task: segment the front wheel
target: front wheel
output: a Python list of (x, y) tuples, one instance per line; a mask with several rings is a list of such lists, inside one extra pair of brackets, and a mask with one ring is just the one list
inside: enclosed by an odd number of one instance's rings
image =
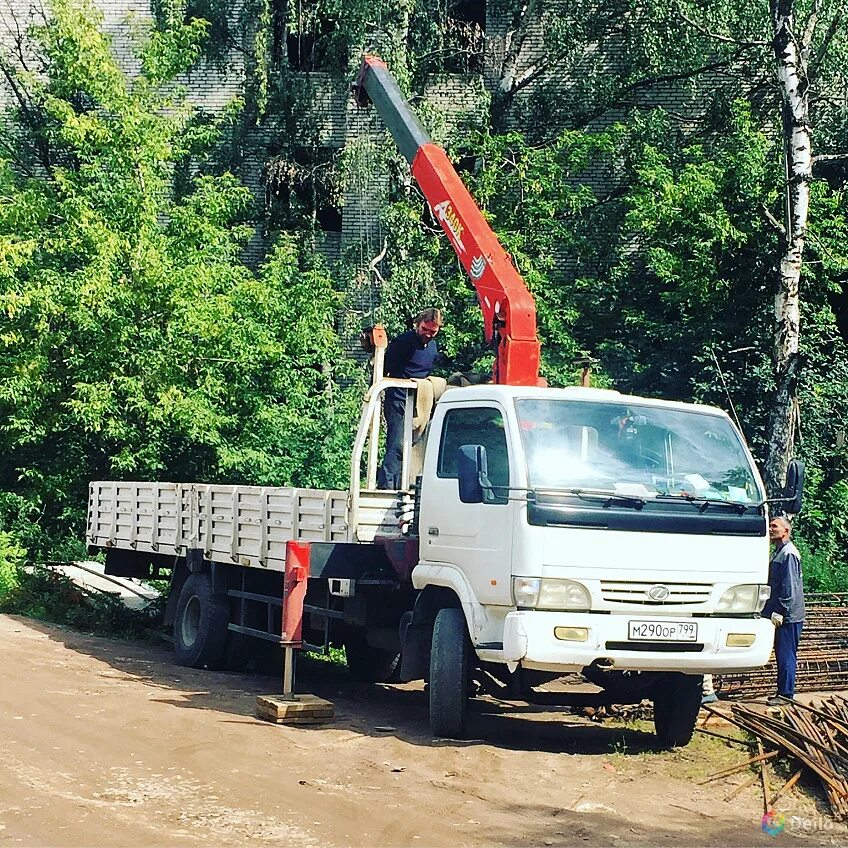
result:
[(690, 742), (694, 732), (701, 703), (703, 678), (698, 675), (688, 675), (680, 673), (666, 673), (661, 675), (654, 691), (654, 720), (656, 734), (661, 744), (666, 747), (682, 747)]
[(471, 646), (462, 609), (446, 608), (439, 611), (435, 620), (432, 639), (429, 684), (429, 709), (431, 730), (434, 736), (458, 739), (465, 738), (468, 702), (469, 675)]
[(191, 573), (183, 585), (178, 600), (174, 625), (174, 648), (177, 660), (181, 665), (197, 668), (220, 668), (224, 660), (228, 633), (229, 613), (227, 598), (214, 592), (211, 579), (207, 574)]

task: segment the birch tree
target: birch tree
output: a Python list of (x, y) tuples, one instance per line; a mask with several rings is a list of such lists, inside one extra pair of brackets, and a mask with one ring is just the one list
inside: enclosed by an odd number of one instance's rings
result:
[[(799, 409), (801, 290), (810, 223), (811, 191), (817, 159), (813, 154), (811, 126), (821, 127), (827, 151), (819, 160), (844, 159), (844, 133), (836, 128), (844, 126), (846, 105), (844, 68), (846, 29), (838, 9), (818, 0), (769, 0), (768, 13), (762, 3), (716, 4), (705, 14), (679, 3), (678, 13), (685, 26), (701, 37), (702, 48), (732, 60), (731, 66), (738, 81), (738, 91), (753, 103), (765, 128), (777, 105), (784, 167), (781, 190), (782, 214), (765, 209), (765, 214), (779, 234), (779, 246), (773, 266), (773, 392), (766, 431), (765, 480), (770, 495), (781, 493), (787, 467), (800, 434), (801, 418)], [(811, 247), (821, 260), (823, 247), (814, 243)], [(773, 72), (766, 73), (769, 63)]]
[(786, 175), (785, 198), (785, 220), (774, 305), (774, 346), (776, 389), (770, 417), (768, 451), (765, 470), (767, 490), (775, 495), (782, 487), (799, 423), (797, 389), (799, 365), (800, 313), (800, 284), (810, 202), (810, 185), (812, 178), (812, 139), (809, 121), (809, 81), (805, 53), (809, 48), (816, 23), (814, 12), (802, 37), (796, 32), (794, 0), (771, 0), (770, 5), (773, 28), (773, 47), (781, 99), (781, 123), (783, 134)]

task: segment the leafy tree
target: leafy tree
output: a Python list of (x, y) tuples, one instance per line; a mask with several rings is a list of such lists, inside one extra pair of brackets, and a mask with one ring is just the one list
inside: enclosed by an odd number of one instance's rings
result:
[(323, 264), (294, 237), (282, 237), (257, 274), (241, 261), (242, 249), (252, 233), (253, 197), (230, 173), (197, 175), (176, 198), (171, 189), (175, 166), (190, 157), (202, 158), (216, 133), (193, 122), (191, 110), (174, 93), (172, 78), (196, 60), (205, 25), (197, 21), (150, 34), (141, 53), (142, 73), (130, 82), (118, 69), (92, 8), (56, 0), (48, 20), (30, 33), (40, 73), (29, 73), (9, 60), (2, 66), (17, 106), (6, 118), (15, 139), (0, 167), (3, 203), (0, 207), (0, 489), (5, 518), (36, 556), (55, 551), (63, 538), (81, 539), (89, 479), (127, 477), (243, 481), (268, 484), (339, 485), (344, 479), (343, 445), (356, 405), (346, 366), (332, 320), (341, 303)]
[[(345, 188), (346, 166), (319, 154), (309, 85), (292, 70), (330, 69), (346, 84), (363, 48), (381, 52), (410, 94), (421, 94), (430, 71), (476, 70), (480, 48), (473, 25), (460, 27), (460, 4), (315, 2), (299, 8), (264, 0), (244, 4), (242, 48), (248, 52), (247, 111), (216, 123), (192, 114), (169, 81), (199, 56), (207, 24), (167, 14), (143, 48), (143, 74), (130, 83), (116, 69), (95, 20), (58, 0), (51, 21), (35, 31), (39, 74), (26, 74), (9, 58), (1, 65), (18, 110), (7, 116), (0, 216), (0, 411), (9, 422), (0, 429), (0, 510), (27, 547), (38, 548), (35, 528), (79, 526), (86, 479), (109, 474), (319, 484), (342, 483), (356, 401), (332, 324), (340, 303), (327, 269), (312, 255), (318, 204)], [(506, 20), (505, 40), (487, 45), (486, 81), (493, 93), (490, 117), (449, 123), (425, 106), (423, 118), (465, 172), (463, 176), (536, 297), (545, 376), (555, 385), (574, 382), (574, 356), (583, 348), (600, 359), (594, 381), (638, 393), (733, 406), (759, 460), (767, 460), (775, 399), (787, 372), (772, 363), (778, 261), (796, 234), (805, 242), (798, 291), (801, 333), (794, 357), (798, 402), (780, 408), (801, 411), (798, 449), (810, 465), (809, 498), (800, 526), (821, 585), (835, 585), (827, 566), (845, 559), (843, 424), (848, 414), (848, 330), (844, 139), (848, 118), (844, 95), (848, 37), (837, 7), (796, 0), (783, 47), (799, 42), (806, 65), (807, 103), (819, 146), (798, 185), (809, 188), (809, 219), (784, 226), (786, 172), (780, 90), (775, 75), (776, 6), (669, 0), (581, 4), (533, 0), (516, 6), (493, 0), (488, 15)], [(489, 371), (476, 298), (424, 200), (386, 144), (365, 164), (391, 176), (381, 238), (369, 246), (355, 280), (380, 291), (379, 317), (396, 333), (413, 306), (441, 303), (450, 314), (442, 343), (456, 369)], [(268, 211), (265, 228), (290, 227), (258, 274), (239, 262), (254, 214), (251, 198), (229, 173), (217, 141), (242, 120), (274, 131), (270, 188), (302, 185), (288, 212)], [(212, 14), (226, 0), (188, 6)], [(681, 107), (654, 108), (674, 94)], [(533, 42), (541, 19), (543, 52)]]

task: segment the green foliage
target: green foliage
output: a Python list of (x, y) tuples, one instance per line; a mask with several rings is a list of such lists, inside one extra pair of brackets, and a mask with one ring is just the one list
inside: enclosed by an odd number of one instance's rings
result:
[[(761, 351), (763, 325), (755, 318), (765, 298), (768, 255), (763, 255), (762, 244), (773, 241), (756, 209), (769, 196), (769, 142), (751, 122), (746, 104), (737, 103), (725, 132), (702, 142), (679, 145), (669, 133), (669, 117), (660, 111), (633, 121), (633, 126), (619, 136), (617, 157), (623, 164), (618, 177), (622, 188), (608, 202), (589, 211), (580, 223), (584, 247), (574, 283), (581, 316), (581, 344), (599, 355), (617, 387), (639, 393), (726, 403), (718, 391), (712, 348), (749, 346)], [(739, 194), (739, 174), (746, 174), (747, 192)], [(592, 236), (604, 231), (603, 240)]]
[(813, 465), (809, 468), (805, 485), (805, 505), (797, 523), (797, 532), (793, 539), (799, 547), (802, 557), (805, 586), (811, 591), (828, 592), (848, 592), (848, 570), (845, 566), (845, 552), (848, 545), (848, 479), (829, 480), (819, 467)]
[(4, 531), (0, 531), (0, 599), (19, 584), (19, 573), (26, 557), (26, 550), (18, 544), (11, 533)]
[(158, 629), (164, 609), (164, 600), (153, 603), (139, 610), (127, 608), (117, 596), (107, 593), (87, 592), (76, 586), (70, 578), (47, 568), (39, 567), (29, 571), (20, 571), (17, 585), (0, 598), (0, 613), (23, 615), (67, 626), (98, 635), (118, 636), (124, 638), (145, 638)]
[(92, 10), (58, 0), (49, 23), (33, 32), (45, 73), (38, 78), (16, 70), (22, 101), (12, 118), (22, 141), (15, 159), (0, 160), (0, 185), (5, 202), (0, 207), (0, 512), (34, 556), (68, 550), (67, 540), (82, 538), (88, 480), (121, 477), (242, 481), (262, 484), (340, 485), (347, 465), (341, 445), (349, 433), (358, 398), (332, 324), (342, 304), (326, 269), (304, 239), (282, 236), (258, 274), (243, 264), (242, 252), (255, 227), (254, 197), (230, 173), (188, 175), (178, 196), (170, 190), (176, 165), (209, 147), (215, 128), (198, 126), (189, 107), (174, 98), (170, 77), (195, 60), (203, 27), (194, 23), (154, 34), (143, 50), (143, 73), (130, 84), (117, 67)]
[[(536, 298), (539, 330), (544, 345), (543, 372), (552, 384), (573, 383), (573, 361), (577, 349), (572, 326), (576, 316), (573, 298), (561, 281), (561, 259), (575, 243), (574, 222), (597, 202), (591, 190), (578, 177), (592, 159), (613, 151), (617, 128), (604, 133), (564, 132), (550, 147), (534, 147), (519, 133), (497, 136), (477, 132), (456, 145), (454, 152), (477, 163), (462, 175), (489, 223), (509, 253)], [(483, 344), (480, 312), (475, 294), (446, 239), (433, 236), (437, 222), (421, 215), (421, 199), (414, 194), (397, 199), (384, 213), (384, 228), (392, 234), (387, 261), (391, 275), (381, 292), (381, 317), (392, 333), (401, 329), (397, 317), (409, 315), (417, 304), (437, 303), (446, 309), (447, 322), (439, 343), (458, 371), (490, 371), (492, 354)]]
[[(448, 319), (440, 344), (454, 370), (490, 370), (492, 353), (484, 347), (477, 298), (393, 145), (356, 142), (339, 159), (326, 155), (319, 79), (299, 71), (326, 71), (348, 84), (364, 50), (379, 52), (414, 99), (426, 126), (462, 166), (464, 179), (536, 297), (545, 376), (554, 385), (574, 382), (574, 355), (586, 349), (600, 360), (594, 382), (634, 393), (734, 406), (756, 456), (762, 457), (772, 389), (772, 296), (781, 237), (783, 168), (775, 100), (767, 7), (754, 2), (705, 4), (688, 0), (531, 4), (525, 8), (542, 17), (544, 50), (508, 80), (505, 44), (487, 53), (486, 93), (471, 81), (459, 115), (424, 104), (419, 96), (437, 73), (479, 71), (482, 43), (464, 5), (323, 0), (301, 4), (248, 0), (234, 19), (231, 0), (156, 0), (158, 28), (141, 39), (141, 75), (129, 82), (112, 59), (108, 40), (89, 5), (56, 0), (49, 22), (33, 31), (37, 74), (3, 63), (19, 94), (0, 147), (0, 520), (31, 553), (70, 549), (81, 534), (86, 482), (106, 475), (342, 486), (358, 400), (357, 369), (346, 361), (333, 326), (345, 304), (331, 275), (349, 280), (351, 301), (366, 302), (394, 334), (420, 305), (443, 305)], [(846, 548), (844, 422), (848, 417), (848, 223), (844, 161), (817, 162), (802, 288), (801, 456), (809, 463), (808, 503), (798, 525), (809, 580), (816, 586), (837, 586)], [(799, 25), (815, 10), (819, 17), (809, 51), (815, 143), (828, 154), (843, 151), (848, 118), (843, 99), (848, 37), (835, 9), (796, 0)], [(217, 120), (186, 106), (174, 81), (197, 61), (235, 46), (245, 54), (246, 94)], [(344, 196), (385, 201), (381, 220), (342, 269), (329, 270), (314, 254), (321, 208), (339, 208)], [(240, 260), (258, 217), (252, 195), (232, 176), (253, 124), (269, 139), (264, 235), (280, 235), (263, 268), (253, 271)], [(509, 22), (513, 46), (521, 43), (523, 6), (493, 0), (486, 15)], [(652, 108), (672, 91), (681, 95), (680, 111)], [(362, 271), (380, 251), (386, 235), (386, 257), (375, 269)]]
[(802, 536), (798, 536), (793, 539), (801, 553), (803, 576), (805, 588), (808, 592), (848, 593), (848, 573), (845, 568), (844, 555), (835, 556), (826, 549), (820, 549), (807, 542)]

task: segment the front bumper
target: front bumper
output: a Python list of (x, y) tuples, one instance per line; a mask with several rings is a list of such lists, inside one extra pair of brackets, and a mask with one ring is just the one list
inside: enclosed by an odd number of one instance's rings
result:
[[(652, 616), (642, 613), (605, 615), (600, 614), (528, 610), (511, 612), (504, 618), (503, 659), (528, 668), (566, 673), (579, 670), (599, 660), (608, 669), (678, 671), (695, 674), (743, 671), (766, 664), (770, 656), (774, 639), (774, 628), (769, 620), (760, 618), (729, 619)], [(669, 623), (677, 621), (696, 622), (698, 627), (697, 641), (691, 644), (685, 643), (687, 649), (674, 649), (666, 642), (636, 642), (628, 640), (628, 621), (651, 619)], [(583, 642), (567, 641), (555, 637), (556, 627), (583, 628), (588, 629), (588, 640)], [(726, 647), (726, 638), (731, 634), (754, 634), (753, 644), (749, 647)]]

